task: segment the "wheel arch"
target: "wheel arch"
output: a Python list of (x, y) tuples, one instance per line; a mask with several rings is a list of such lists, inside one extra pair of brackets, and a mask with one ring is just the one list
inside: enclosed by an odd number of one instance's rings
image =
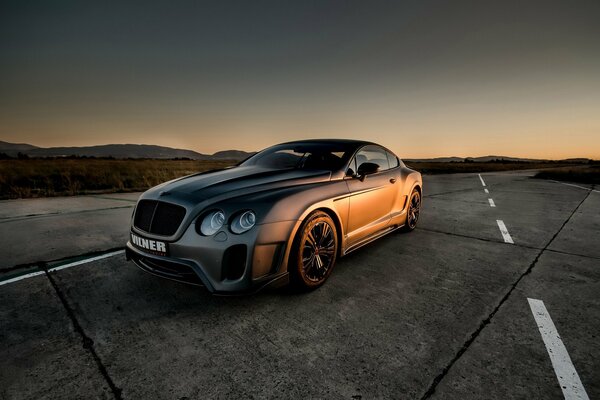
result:
[(337, 212), (333, 209), (324, 205), (308, 208), (303, 214), (302, 217), (292, 232), (289, 239), (289, 248), (290, 250), (287, 256), (288, 260), (291, 256), (300, 231), (307, 219), (314, 213), (318, 211), (324, 212), (326, 214), (333, 220), (338, 238), (338, 243), (337, 256), (339, 257), (343, 254), (342, 249), (344, 245), (344, 236), (341, 219)]
[(422, 189), (420, 184), (418, 183), (416, 183), (413, 187), (413, 189), (411, 189), (411, 193), (412, 191), (412, 190), (416, 189), (419, 193), (422, 199)]
[(338, 238), (337, 256), (340, 257), (342, 253), (343, 233), (341, 222), (337, 213), (333, 210), (329, 208), (325, 207), (321, 207), (316, 209), (312, 212), (309, 215), (317, 211), (321, 211), (329, 215), (329, 217), (333, 220)]

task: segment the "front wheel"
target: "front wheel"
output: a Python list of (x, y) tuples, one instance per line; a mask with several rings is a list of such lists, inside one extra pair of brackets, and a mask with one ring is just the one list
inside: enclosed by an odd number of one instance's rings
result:
[(419, 218), (421, 205), (421, 196), (418, 190), (415, 188), (412, 192), (410, 198), (407, 213), (407, 219), (402, 231), (409, 232), (415, 229)]
[(290, 281), (295, 288), (303, 290), (310, 290), (318, 288), (325, 282), (332, 272), (337, 257), (338, 245), (338, 238), (334, 222), (329, 215), (321, 211), (317, 211), (309, 216), (303, 224), (297, 235), (293, 251), (290, 257)]

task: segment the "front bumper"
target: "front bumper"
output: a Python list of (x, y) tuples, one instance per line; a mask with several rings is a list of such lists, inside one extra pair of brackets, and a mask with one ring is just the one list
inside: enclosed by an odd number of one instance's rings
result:
[[(165, 278), (190, 284), (204, 286), (211, 292), (217, 294), (229, 294), (253, 292), (267, 286), (281, 286), (288, 283), (287, 262), (290, 235), (298, 221), (283, 221), (281, 222), (260, 225), (241, 235), (234, 235), (224, 229), (213, 236), (207, 237), (199, 235), (192, 225), (178, 240), (168, 243), (169, 253), (167, 257), (148, 253), (136, 247), (129, 241), (126, 247), (126, 257), (144, 271)], [(132, 227), (133, 234), (161, 240), (155, 236), (146, 234)]]

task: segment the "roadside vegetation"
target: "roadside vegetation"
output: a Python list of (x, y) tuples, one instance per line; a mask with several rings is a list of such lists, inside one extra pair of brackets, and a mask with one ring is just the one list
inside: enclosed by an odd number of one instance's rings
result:
[(554, 168), (538, 172), (535, 176), (535, 178), (556, 180), (570, 182), (590, 184), (600, 184), (600, 164), (595, 164), (586, 166), (566, 168)]
[(573, 167), (583, 164), (580, 162), (558, 161), (538, 162), (505, 161), (493, 160), (495, 161), (481, 162), (427, 162), (405, 161), (406, 165), (424, 174), (442, 174), (465, 173), (490, 172), (495, 172), (517, 170), (542, 169), (553, 168)]
[(110, 159), (69, 157), (69, 158), (0, 159), (0, 199), (9, 199), (120, 192), (142, 191), (163, 182), (179, 177), (199, 172), (227, 167), (236, 164), (235, 160), (201, 161), (185, 159), (162, 160), (150, 159)]
[[(238, 161), (232, 160), (218, 160), (202, 161), (186, 159), (123, 159), (78, 157), (56, 158), (0, 157), (0, 199), (10, 199), (106, 193), (142, 191), (163, 182), (182, 176), (214, 169), (219, 169), (234, 165)], [(511, 162), (494, 160), (487, 162), (406, 162), (407, 165), (425, 174), (440, 174), (486, 172), (532, 169), (544, 169), (534, 176), (537, 178), (561, 180), (573, 182), (600, 184), (600, 163), (596, 162), (585, 164), (565, 161), (555, 162)]]

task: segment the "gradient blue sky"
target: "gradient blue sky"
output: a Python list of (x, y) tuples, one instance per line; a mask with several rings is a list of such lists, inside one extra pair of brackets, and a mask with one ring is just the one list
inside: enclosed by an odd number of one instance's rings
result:
[(47, 146), (69, 146), (115, 143), (144, 143), (186, 148), (208, 153), (224, 149), (256, 150), (281, 141), (305, 138), (330, 137), (362, 138), (383, 143), (403, 157), (474, 156), (493, 154), (545, 158), (587, 157), (600, 159), (600, 1), (330, 1), (106, 2), (56, 1), (3, 1), (0, 6), (0, 140)]

